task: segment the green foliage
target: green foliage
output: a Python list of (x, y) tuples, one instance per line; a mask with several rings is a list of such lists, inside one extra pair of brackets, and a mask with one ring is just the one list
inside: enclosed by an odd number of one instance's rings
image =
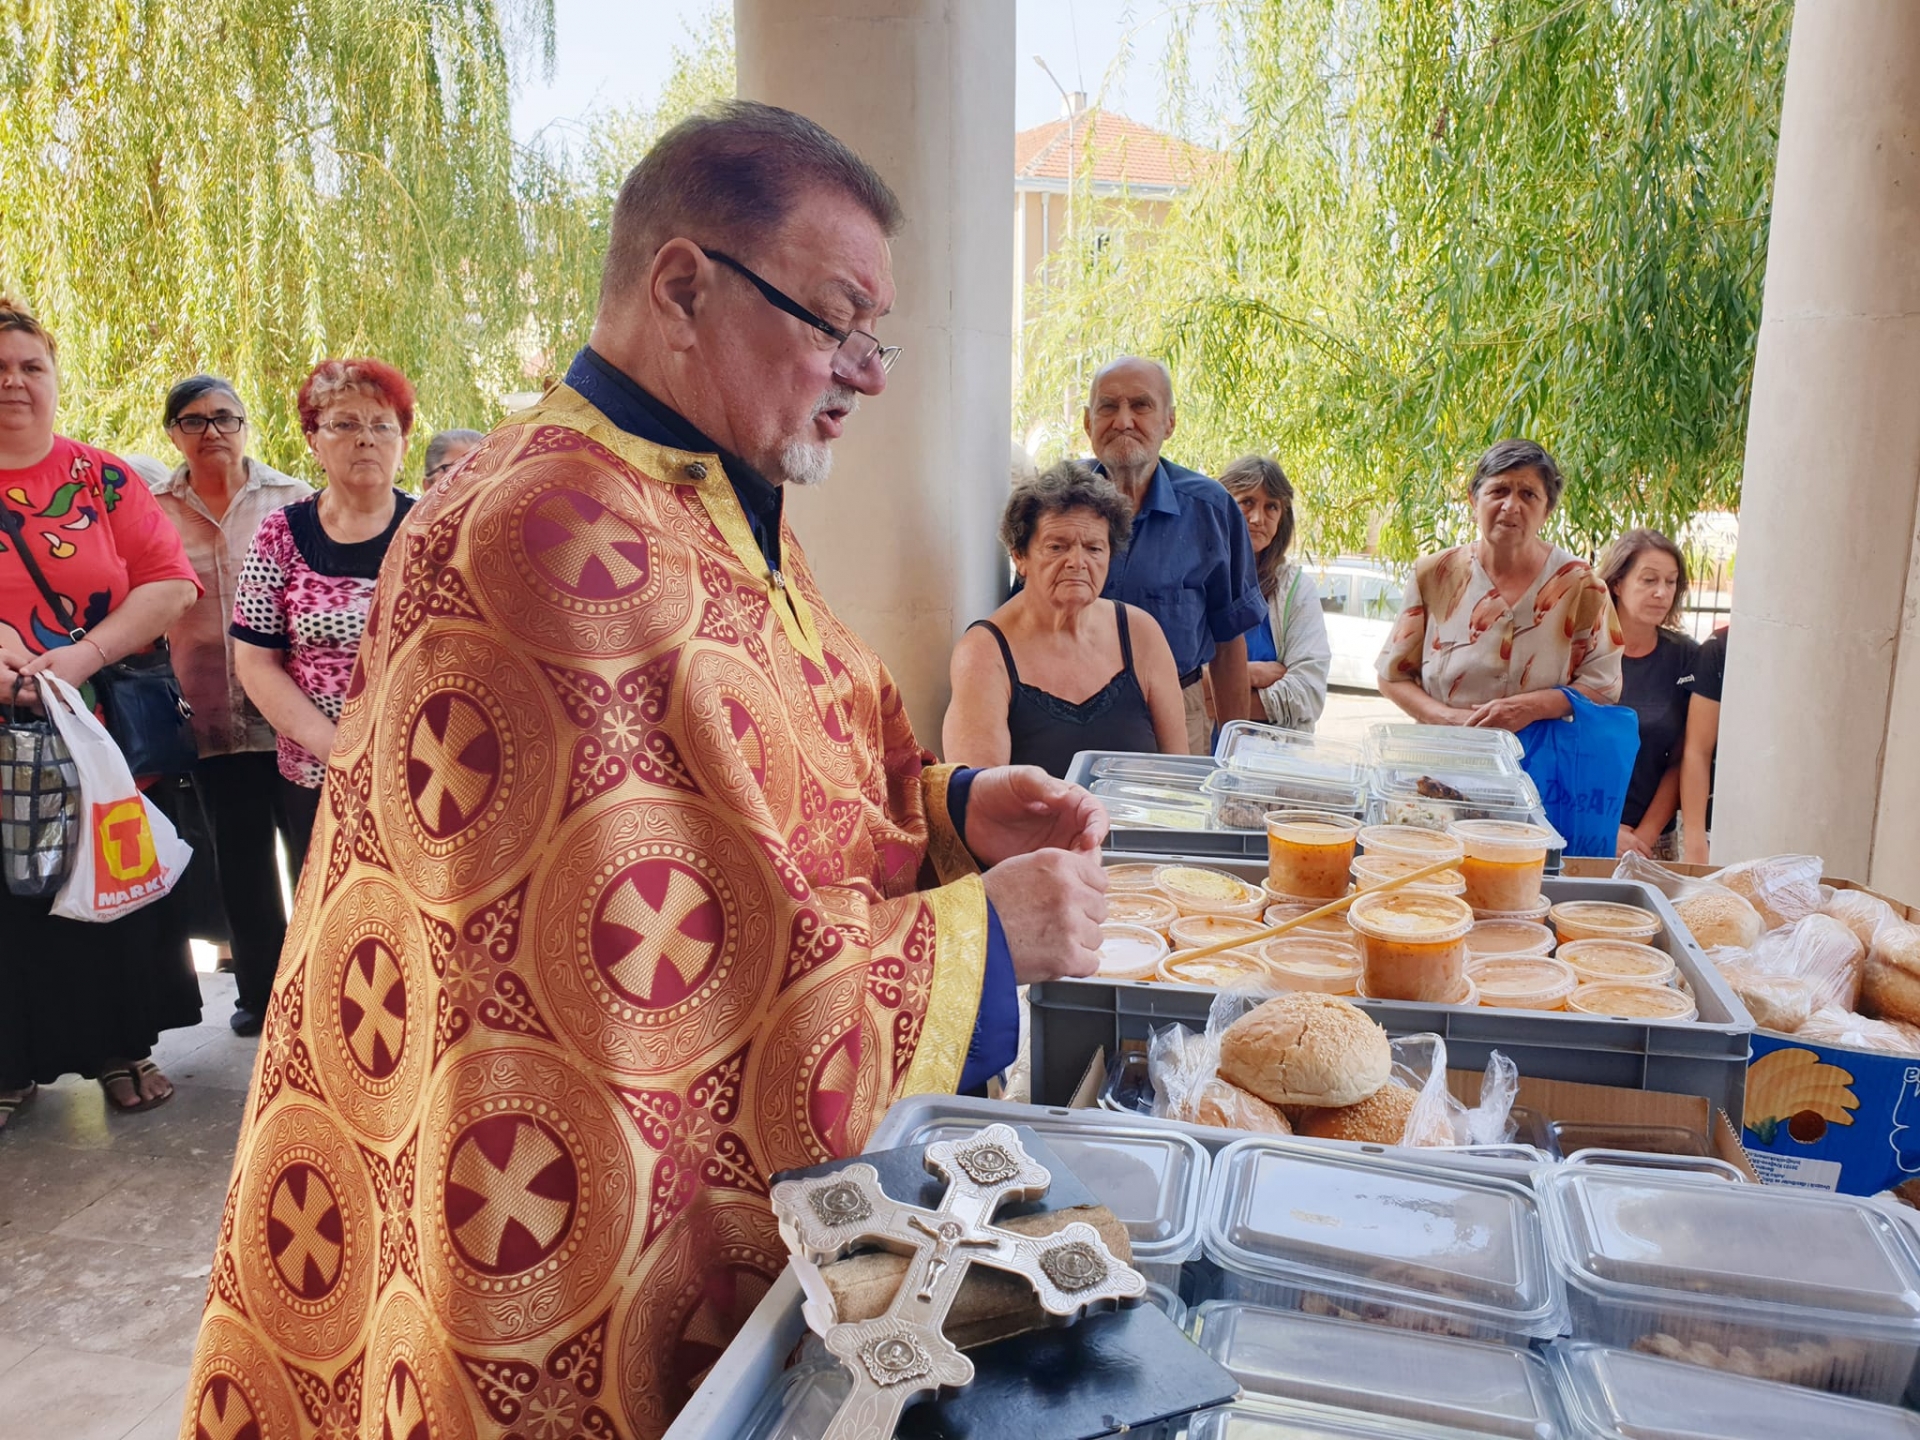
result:
[(516, 148), (509, 128), (512, 62), (552, 51), (551, 0), (0, 0), (0, 290), (31, 304), (61, 341), (61, 430), (109, 446), (174, 458), (158, 422), (167, 386), (202, 368), (232, 378), (253, 412), (257, 454), (296, 473), (315, 474), (294, 415), (294, 392), (315, 360), (369, 352), (399, 366), (419, 387), (421, 430), (493, 423), (506, 393), (534, 388), (585, 338), (594, 300), (611, 186), (666, 117), (731, 86), (730, 35), (724, 19), (712, 19), (654, 112), (598, 121), (581, 156), (551, 142)]
[[(1359, 544), (1383, 517), (1382, 548), (1403, 556), (1465, 537), (1464, 479), (1480, 449), (1507, 434), (1545, 443), (1570, 477), (1557, 525), (1564, 540), (1592, 549), (1635, 522), (1677, 527), (1700, 507), (1737, 504), (1790, 2), (1760, 0), (1225, 0), (1217, 15), (1232, 74), (1232, 133), (1219, 161), (1156, 233), (1136, 223), (1098, 254), (1085, 242), (1057, 257), (1024, 344), (1017, 430), (1041, 429), (1049, 455), (1076, 445), (1085, 384), (1102, 360), (1127, 349), (1164, 356), (1176, 374), (1180, 458), (1216, 468), (1248, 449), (1276, 454), (1305, 493), (1309, 538), (1322, 550)], [(1123, 207), (1082, 199), (1080, 235), (1129, 224)], [(1194, 96), (1176, 97), (1191, 126)]]

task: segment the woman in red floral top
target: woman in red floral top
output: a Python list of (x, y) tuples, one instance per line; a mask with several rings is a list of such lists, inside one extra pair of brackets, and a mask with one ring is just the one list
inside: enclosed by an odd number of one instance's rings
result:
[[(11, 300), (0, 299), (0, 503), (9, 511), (0, 552), (0, 697), (39, 705), (34, 677), (49, 672), (77, 686), (86, 684), (102, 666), (148, 648), (197, 598), (200, 588), (177, 535), (139, 479), (116, 456), (53, 433), (58, 387), (55, 342), (35, 318)], [(82, 923), (51, 916), (50, 901), (18, 898), (0, 890), (0, 1128), (38, 1085), (73, 1071), (100, 1080), (111, 1104), (122, 1110), (148, 1109), (170, 1097), (173, 1088), (148, 1057), (160, 1031), (199, 1023), (201, 1002), (178, 909), (171, 896), (109, 923)], [(28, 546), (49, 583), (66, 601), (85, 636), (75, 641), (49, 607), (15, 547)]]

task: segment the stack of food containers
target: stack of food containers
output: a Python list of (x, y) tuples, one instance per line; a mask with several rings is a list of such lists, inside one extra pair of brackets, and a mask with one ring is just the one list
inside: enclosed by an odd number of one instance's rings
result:
[(1202, 1247), (1217, 1274), (1210, 1288), (1212, 1297), (1380, 1324), (1427, 1334), (1489, 1340), (1519, 1346), (1560, 1334), (1565, 1314), (1559, 1283), (1549, 1266), (1535, 1198), (1526, 1186), (1493, 1176), (1347, 1151), (1322, 1152), (1264, 1136), (1228, 1144), (1217, 1156), (1203, 1216)]
[(1920, 1357), (1920, 1265), (1890, 1216), (1851, 1198), (1770, 1187), (1728, 1185), (1599, 1166), (1553, 1168), (1536, 1179), (1554, 1268), (1567, 1292), (1573, 1338), (1881, 1402), (1898, 1402)]

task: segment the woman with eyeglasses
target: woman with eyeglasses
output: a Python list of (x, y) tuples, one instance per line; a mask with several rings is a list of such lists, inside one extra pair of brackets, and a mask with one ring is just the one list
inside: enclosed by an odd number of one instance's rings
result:
[(201, 758), (194, 777), (207, 811), (220, 899), (227, 918), (238, 994), (230, 1025), (242, 1036), (258, 1033), (285, 934), (286, 920), (272, 842), (276, 828), (293, 854), (294, 836), (276, 784), (275, 733), (239, 683), (235, 642), (227, 631), (241, 573), (254, 537), (269, 514), (311, 495), (311, 487), (247, 455), (247, 411), (230, 381), (201, 373), (178, 382), (166, 396), (162, 424), (184, 460), (152, 493), (180, 536), (203, 590), (200, 601), (167, 632), (176, 674), (194, 712), (193, 724)]
[(279, 792), (296, 839), (290, 850), (296, 876), (304, 862), (326, 768), (382, 561), (414, 499), (395, 488), (414, 420), (415, 389), (397, 369), (374, 358), (323, 360), (298, 391), (299, 423), (327, 481), (324, 490), (268, 515), (254, 538), (242, 571), (231, 617), (237, 672), (246, 693), (278, 735)]

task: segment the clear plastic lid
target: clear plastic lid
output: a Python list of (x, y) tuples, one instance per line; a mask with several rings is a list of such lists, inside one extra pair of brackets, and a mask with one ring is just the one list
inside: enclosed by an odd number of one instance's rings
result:
[(1168, 785), (1190, 790), (1198, 788), (1216, 767), (1216, 762), (1209, 756), (1174, 756), (1138, 753), (1117, 753), (1099, 756), (1091, 762), (1088, 774), (1091, 780), (1110, 779)]
[(1461, 844), (1443, 831), (1415, 825), (1375, 824), (1362, 828), (1358, 842), (1366, 855), (1410, 856), (1427, 863), (1444, 859), (1458, 860), (1463, 854)]
[[(1261, 916), (1267, 925), (1273, 925), (1296, 919), (1324, 906), (1328, 902), (1305, 900), (1282, 896), (1266, 887), (1262, 887), (1271, 902)], [(1344, 912), (1336, 912), (1307, 922), (1288, 932), (1289, 935), (1307, 935), (1334, 939), (1350, 944), (1357, 940)]]
[(1353, 784), (1363, 783), (1366, 763), (1362, 748), (1343, 742), (1320, 738), (1310, 733), (1246, 720), (1235, 720), (1223, 726), (1215, 746), (1215, 761), (1241, 771), (1286, 776), (1311, 776)]
[(776, 1377), (745, 1430), (741, 1432), (743, 1440), (822, 1440), (851, 1389), (847, 1373), (837, 1360), (829, 1359), (796, 1366)]
[(1435, 1440), (1462, 1440), (1458, 1430), (1440, 1431), (1381, 1416), (1278, 1401), (1263, 1401), (1256, 1405), (1231, 1405), (1193, 1414), (1186, 1432), (1187, 1440), (1408, 1440), (1408, 1436), (1433, 1436)]
[(1190, 784), (1106, 778), (1094, 781), (1088, 790), (1097, 798), (1129, 800), (1144, 804), (1194, 808), (1203, 808), (1206, 804), (1203, 793), (1204, 778), (1199, 776)]
[(1224, 871), (1188, 864), (1161, 865), (1155, 873), (1155, 884), (1162, 893), (1173, 899), (1182, 913), (1239, 914), (1244, 912), (1255, 918), (1265, 908), (1265, 891)]
[(1549, 1351), (1577, 1440), (1920, 1440), (1920, 1414), (1677, 1361), (1580, 1342), (1558, 1342)]
[(1537, 808), (1540, 795), (1530, 777), (1516, 767), (1508, 771), (1489, 765), (1410, 765), (1382, 764), (1369, 771), (1372, 793), (1387, 798), (1416, 798), (1445, 801), (1451, 804), (1500, 812)]
[(1162, 864), (1156, 862), (1125, 862), (1105, 865), (1105, 871), (1109, 892), (1123, 890), (1158, 892), (1158, 885), (1155, 878)]
[(1283, 988), (1341, 995), (1352, 994), (1360, 979), (1363, 963), (1358, 948), (1353, 943), (1300, 932), (1295, 932), (1261, 943), (1255, 949), (1271, 971), (1274, 982)]
[[(1432, 859), (1376, 852), (1369, 852), (1355, 857), (1352, 868), (1355, 882), (1361, 890), (1374, 888), (1436, 862)], [(1406, 888), (1427, 890), (1450, 895), (1463, 895), (1466, 888), (1466, 878), (1457, 870), (1450, 869), (1437, 872), (1411, 884)]]
[(1381, 893), (1367, 892), (1356, 899), (1347, 911), (1351, 927), (1363, 935), (1380, 940), (1416, 944), (1437, 944), (1464, 938), (1475, 924), (1472, 911), (1462, 899), (1413, 887)]
[(1599, 1167), (1558, 1167), (1536, 1179), (1556, 1266), (1568, 1284), (1615, 1303), (1663, 1304), (1721, 1319), (1779, 1326), (1785, 1311), (1792, 1326), (1832, 1335), (1880, 1335), (1892, 1330), (1908, 1343), (1920, 1343), (1920, 1270), (1889, 1216), (1856, 1199), (1769, 1186), (1705, 1184), (1695, 1180)]
[(1497, 920), (1478, 920), (1467, 936), (1467, 946), (1470, 957), (1477, 959), (1517, 955), (1550, 955), (1553, 951), (1557, 940), (1552, 930), (1534, 921), (1501, 919)]
[(1467, 857), (1494, 863), (1520, 864), (1536, 859), (1543, 861), (1548, 851), (1565, 846), (1563, 839), (1550, 828), (1523, 822), (1486, 819), (1457, 821), (1447, 831), (1461, 843)]
[(1477, 727), (1427, 725), (1408, 722), (1379, 722), (1370, 726), (1366, 734), (1365, 747), (1370, 763), (1380, 763), (1392, 755), (1396, 746), (1405, 746), (1412, 750), (1435, 747), (1450, 751), (1491, 751), (1508, 754), (1516, 763), (1523, 757), (1523, 747), (1516, 734), (1505, 730)]
[(1570, 964), (1583, 983), (1624, 982), (1661, 985), (1668, 984), (1677, 970), (1671, 955), (1654, 947), (1636, 942), (1604, 939), (1569, 940), (1559, 948), (1559, 958)]
[(1522, 910), (1506, 911), (1475, 908), (1474, 914), (1477, 921), (1523, 921), (1538, 924), (1544, 922), (1551, 908), (1551, 902), (1543, 896), (1533, 907)]
[(1467, 972), (1478, 992), (1481, 1004), (1498, 1008), (1553, 1010), (1562, 1007), (1579, 983), (1570, 965), (1548, 956), (1532, 955), (1509, 955), (1470, 961)]
[(1365, 783), (1315, 775), (1280, 775), (1227, 768), (1214, 771), (1202, 787), (1218, 813), (1251, 819), (1251, 824), (1236, 823), (1222, 828), (1260, 829), (1267, 812), (1284, 809), (1307, 808), (1350, 817), (1358, 815), (1366, 805)]
[(1259, 934), (1269, 927), (1260, 919), (1221, 914), (1198, 914), (1179, 917), (1166, 926), (1166, 933), (1172, 948), (1177, 951), (1196, 949), (1229, 940), (1240, 940)]
[(1110, 825), (1115, 829), (1147, 829), (1185, 831), (1202, 831), (1212, 827), (1212, 814), (1210, 805), (1199, 808), (1151, 803), (1129, 799), (1096, 797), (1108, 813)]
[(1452, 1316), (1503, 1335), (1548, 1337), (1558, 1333), (1563, 1316), (1558, 1288), (1548, 1268), (1535, 1199), (1525, 1187), (1500, 1179), (1370, 1155), (1322, 1154), (1263, 1137), (1248, 1137), (1219, 1152), (1206, 1206), (1204, 1244), (1208, 1257), (1226, 1270), (1294, 1285), (1350, 1309), (1384, 1304), (1444, 1323)]
[(1102, 941), (1096, 978), (1103, 980), (1138, 980), (1152, 977), (1169, 952), (1168, 939), (1156, 931), (1142, 926), (1111, 922), (1101, 925)]
[(1606, 939), (1644, 943), (1658, 937), (1663, 925), (1656, 914), (1641, 907), (1616, 902), (1577, 900), (1560, 902), (1550, 907), (1549, 920), (1563, 940)]
[(1567, 1009), (1586, 1015), (1632, 1020), (1664, 1022), (1687, 1022), (1697, 1018), (1697, 1004), (1689, 993), (1665, 986), (1625, 981), (1580, 984), (1567, 999)]
[[(1200, 1213), (1209, 1167), (1209, 1153), (1198, 1141), (1176, 1131), (1143, 1129), (1108, 1122), (1122, 1118), (1105, 1111), (1077, 1111), (1069, 1118), (1040, 1117), (1021, 1122), (1030, 1126), (1080, 1181), (1128, 1230), (1136, 1264), (1178, 1264), (1198, 1253)], [(912, 1134), (908, 1143), (924, 1145), (974, 1134), (987, 1121), (938, 1121)]]
[(1143, 926), (1164, 932), (1179, 915), (1173, 900), (1155, 892), (1144, 890), (1118, 890), (1110, 889), (1107, 896), (1108, 922)]
[(1192, 985), (1216, 989), (1273, 991), (1276, 985), (1271, 969), (1257, 953), (1248, 949), (1232, 949), (1192, 959), (1176, 952), (1161, 962), (1157, 978), (1168, 983)]
[(1236, 1377), (1247, 1392), (1466, 1430), (1476, 1435), (1512, 1437), (1516, 1440), (1554, 1440), (1560, 1433), (1553, 1380), (1545, 1362), (1528, 1350), (1495, 1344), (1424, 1335), (1356, 1322), (1278, 1311), (1239, 1302), (1209, 1302), (1197, 1310), (1197, 1340), (1201, 1348)]

